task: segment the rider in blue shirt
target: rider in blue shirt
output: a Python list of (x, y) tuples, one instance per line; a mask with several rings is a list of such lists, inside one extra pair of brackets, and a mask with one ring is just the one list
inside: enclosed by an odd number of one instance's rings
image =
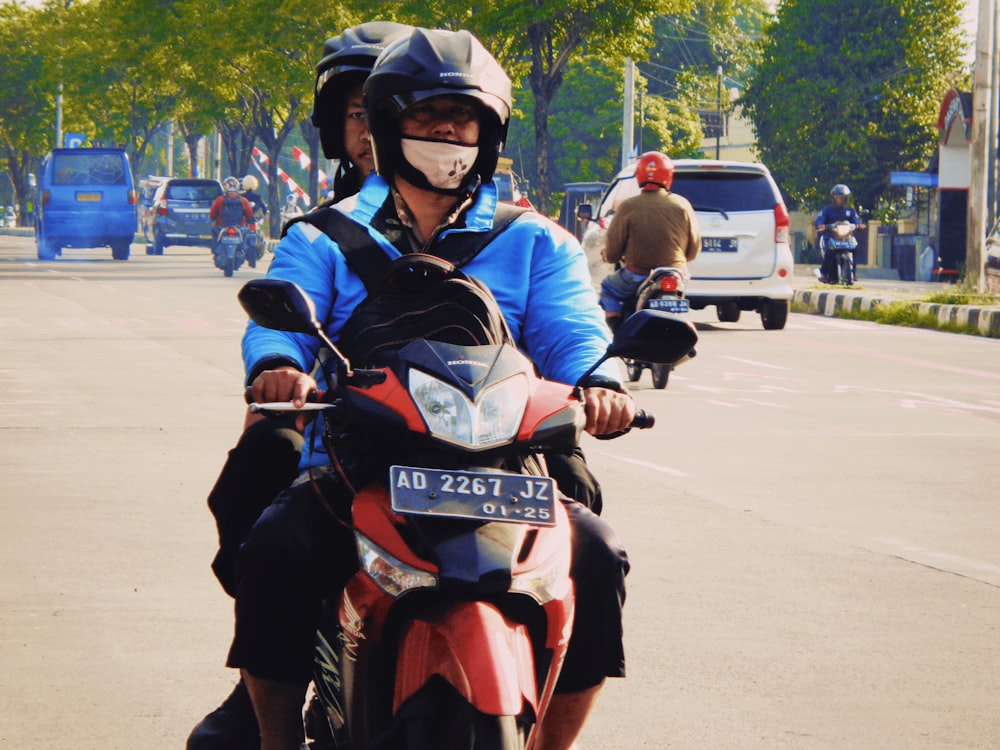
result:
[(861, 229), (865, 227), (860, 215), (855, 209), (847, 204), (851, 192), (849, 187), (843, 184), (837, 184), (830, 191), (831, 203), (822, 209), (815, 220), (815, 224), (820, 240), (820, 247), (823, 254), (819, 280), (824, 283), (835, 284), (839, 281), (836, 260), (836, 254), (825, 250), (827, 236), (826, 231), (829, 226), (841, 221), (847, 221)]

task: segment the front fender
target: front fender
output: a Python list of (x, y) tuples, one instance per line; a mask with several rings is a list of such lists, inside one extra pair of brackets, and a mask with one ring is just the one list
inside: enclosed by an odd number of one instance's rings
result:
[(407, 625), (400, 639), (394, 697), (394, 712), (434, 675), (440, 675), (469, 703), (482, 713), (499, 716), (520, 714), (526, 701), (537, 713), (538, 697), (531, 640), (526, 626), (508, 619), (494, 606), (487, 602), (459, 602), (436, 618), (416, 619)]

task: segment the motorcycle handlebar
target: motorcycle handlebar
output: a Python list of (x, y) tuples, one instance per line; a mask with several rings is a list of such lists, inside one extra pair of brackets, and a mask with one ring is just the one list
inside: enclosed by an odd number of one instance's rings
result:
[(648, 429), (653, 427), (655, 423), (655, 419), (654, 415), (645, 411), (646, 410), (638, 409), (630, 427), (638, 429)]

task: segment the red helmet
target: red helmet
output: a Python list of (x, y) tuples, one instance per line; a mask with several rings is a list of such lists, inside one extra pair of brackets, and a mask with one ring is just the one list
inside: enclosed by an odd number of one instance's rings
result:
[(654, 191), (660, 188), (670, 190), (674, 174), (674, 166), (672, 160), (663, 153), (656, 151), (650, 151), (641, 155), (636, 164), (635, 177), (642, 191)]

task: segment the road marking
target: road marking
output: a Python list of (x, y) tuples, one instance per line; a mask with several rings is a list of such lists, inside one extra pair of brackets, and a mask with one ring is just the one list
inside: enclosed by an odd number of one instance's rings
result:
[(923, 407), (965, 412), (970, 411), (1000, 414), (1000, 407), (992, 402), (972, 403), (923, 393), (888, 389), (881, 389), (864, 386), (846, 385), (839, 385), (834, 387), (834, 393), (847, 393), (852, 392), (882, 394), (897, 398), (897, 405), (906, 409), (917, 409)]
[(618, 462), (627, 463), (646, 468), (680, 478), (690, 478), (692, 475), (677, 469), (632, 458), (625, 457), (617, 454), (601, 450), (595, 450), (588, 448), (588, 452), (596, 453), (610, 458)]
[[(984, 561), (964, 557), (946, 552), (924, 548), (894, 537), (879, 537), (872, 539), (875, 543), (896, 551), (896, 556), (911, 562), (929, 565), (925, 560), (912, 559), (916, 557), (921, 557), (937, 561), (943, 570), (945, 565), (956, 566), (983, 573), (1000, 574), (1000, 566)], [(957, 572), (952, 570), (948, 572)]]
[(787, 371), (793, 369), (789, 367), (771, 364), (737, 357), (728, 355), (720, 355), (720, 359), (726, 359), (759, 367)]

